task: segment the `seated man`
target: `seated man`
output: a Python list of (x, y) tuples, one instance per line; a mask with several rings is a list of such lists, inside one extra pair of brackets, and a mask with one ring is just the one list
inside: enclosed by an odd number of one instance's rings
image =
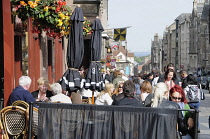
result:
[(16, 87), (11, 94), (9, 99), (9, 103), (7, 104), (12, 105), (12, 103), (18, 100), (20, 100), (24, 101), (28, 103), (31, 102), (35, 102), (35, 100), (32, 95), (28, 90), (30, 88), (31, 82), (31, 78), (27, 76), (23, 76), (19, 78), (19, 86)]
[(58, 83), (53, 83), (50, 87), (54, 95), (55, 96), (50, 97), (50, 101), (53, 102), (70, 103), (72, 103), (71, 99), (67, 96), (62, 93), (62, 89), (60, 84)]
[(113, 105), (129, 106), (136, 107), (143, 107), (143, 104), (134, 98), (135, 86), (135, 84), (130, 80), (128, 80), (124, 82), (123, 87), (123, 93), (122, 93), (115, 98), (112, 104)]

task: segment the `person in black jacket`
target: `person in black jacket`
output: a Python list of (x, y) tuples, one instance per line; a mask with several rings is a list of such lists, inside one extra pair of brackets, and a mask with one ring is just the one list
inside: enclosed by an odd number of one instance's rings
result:
[(40, 77), (37, 81), (38, 86), (38, 90), (34, 91), (31, 93), (36, 101), (47, 102), (48, 102), (50, 97), (54, 95), (53, 94), (51, 90), (50, 92), (48, 89), (49, 85), (48, 79), (45, 77)]
[(136, 99), (134, 97), (135, 88), (135, 84), (130, 80), (128, 80), (124, 82), (123, 87), (123, 93), (117, 96), (121, 99), (115, 98), (112, 104), (113, 105), (129, 106), (136, 107), (144, 107), (143, 104)]
[(181, 81), (181, 85), (182, 83), (181, 87), (184, 89), (187, 85), (187, 80), (188, 74), (186, 70), (182, 70), (180, 71)]

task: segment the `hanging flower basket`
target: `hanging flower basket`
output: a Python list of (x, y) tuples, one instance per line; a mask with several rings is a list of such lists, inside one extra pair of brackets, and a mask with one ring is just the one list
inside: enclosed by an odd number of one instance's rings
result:
[[(41, 33), (42, 30), (45, 31), (48, 36), (53, 37), (57, 36), (61, 37), (64, 36), (68, 36), (70, 28), (70, 17), (72, 13), (72, 10), (66, 5), (66, 1), (62, 0), (11, 0), (12, 8), (13, 6), (12, 12), (14, 16), (18, 16), (23, 22), (29, 18), (29, 17), (32, 18), (33, 24), (33, 28), (32, 32), (35, 33)], [(84, 35), (91, 33), (92, 30), (90, 21), (86, 20), (85, 19), (84, 26)]]

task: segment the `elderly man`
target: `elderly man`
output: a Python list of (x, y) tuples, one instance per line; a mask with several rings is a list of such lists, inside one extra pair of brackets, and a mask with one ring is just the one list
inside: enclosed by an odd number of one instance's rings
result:
[(51, 102), (55, 102), (68, 103), (72, 103), (71, 99), (67, 96), (62, 93), (62, 89), (60, 84), (58, 83), (53, 83), (50, 87), (54, 95), (54, 97), (53, 95), (50, 99)]
[(28, 91), (30, 87), (31, 83), (31, 78), (27, 76), (23, 76), (19, 78), (19, 86), (16, 87), (11, 94), (9, 100), (9, 105), (12, 105), (12, 103), (18, 100), (20, 100), (24, 101), (28, 103), (31, 102), (35, 102), (35, 100), (30, 92)]

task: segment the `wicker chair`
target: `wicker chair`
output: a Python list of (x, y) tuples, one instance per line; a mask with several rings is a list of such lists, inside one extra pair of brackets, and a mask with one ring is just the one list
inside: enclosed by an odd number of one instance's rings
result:
[(16, 100), (18, 101), (13, 102), (12, 106), (20, 106), (24, 108), (25, 109), (26, 109), (30, 106), (29, 105), (27, 102), (20, 100)]
[(1, 117), (0, 117), (1, 119), (3, 131), (5, 132), (5, 139), (9, 139), (14, 138), (16, 139), (21, 136), (24, 138), (26, 138), (26, 130), (27, 124), (26, 113), (26, 109), (23, 108), (19, 106), (7, 106), (0, 111)]

